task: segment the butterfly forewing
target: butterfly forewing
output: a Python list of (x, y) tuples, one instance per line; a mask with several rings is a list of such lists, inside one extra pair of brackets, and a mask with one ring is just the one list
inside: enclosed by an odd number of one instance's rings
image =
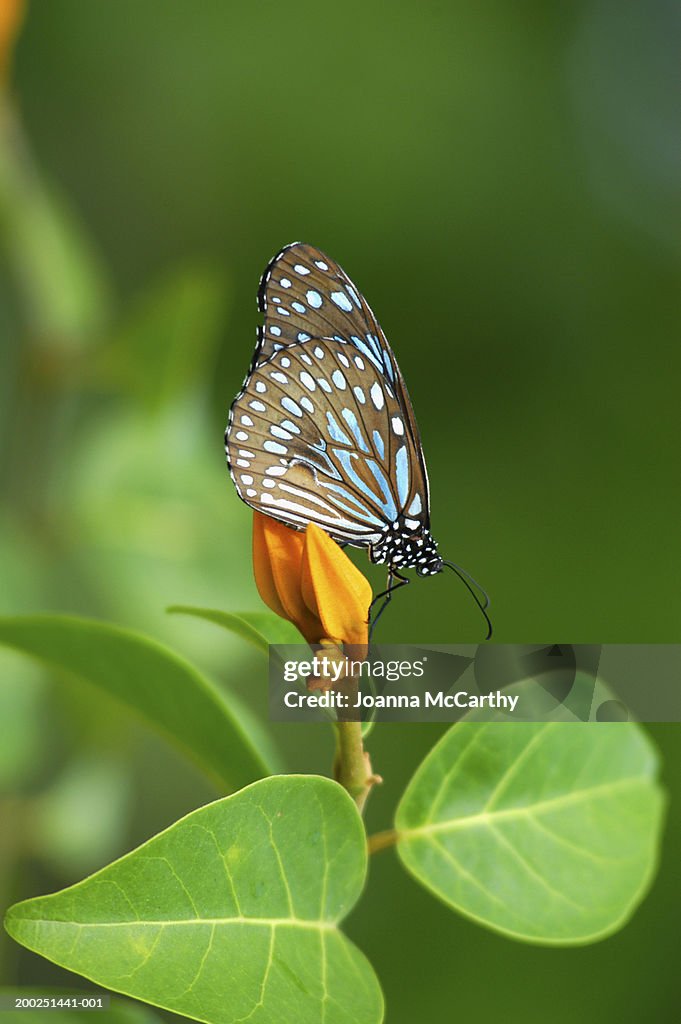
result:
[(396, 393), (402, 405), (408, 430), (417, 453), (428, 499), (428, 482), (418, 429), (408, 393), (392, 350), (369, 304), (342, 268), (322, 251), (304, 243), (297, 242), (286, 247), (270, 261), (261, 279), (258, 295), (258, 307), (265, 315), (265, 323), (259, 330), (255, 362), (262, 363), (281, 347), (306, 341), (310, 338), (327, 338), (344, 341), (355, 346), (361, 354), (383, 374)]
[(427, 489), (418, 450), (415, 446), (401, 398), (372, 361), (347, 342), (312, 337), (307, 341), (284, 346), (254, 368), (231, 411), (227, 440), (230, 471), (242, 499), (255, 508), (300, 530), (313, 521), (339, 542), (364, 547), (376, 544), (399, 516), (408, 517), (410, 531), (428, 527)]
[(264, 362), (279, 346), (304, 342), (310, 337), (335, 339), (354, 344), (394, 384), (396, 363), (386, 339), (368, 303), (339, 265), (319, 250), (303, 243), (294, 243), (283, 250), (271, 261), (262, 277), (258, 297), (259, 307), (265, 315), (265, 324), (261, 336), (258, 362)]

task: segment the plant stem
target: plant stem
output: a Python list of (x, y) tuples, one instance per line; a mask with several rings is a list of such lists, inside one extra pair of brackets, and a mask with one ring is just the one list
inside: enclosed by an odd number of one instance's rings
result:
[(336, 726), (336, 737), (337, 741), (334, 765), (334, 777), (347, 791), (354, 800), (361, 814), (370, 791), (374, 784), (383, 780), (373, 773), (369, 756), (363, 749), (362, 726), (359, 721), (337, 721)]
[(334, 760), (334, 777), (346, 790), (355, 802), (361, 815), (371, 789), (377, 783), (382, 782), (381, 778), (373, 773), (370, 758), (363, 745), (362, 724), (356, 712), (356, 704), (358, 689), (358, 681), (353, 677), (342, 676), (336, 687), (345, 696), (345, 705), (338, 708), (338, 719), (335, 724), (336, 736), (336, 748)]
[(367, 841), (368, 851), (370, 855), (379, 852), (396, 844), (399, 838), (399, 833), (393, 829), (389, 829), (375, 834), (369, 837)]

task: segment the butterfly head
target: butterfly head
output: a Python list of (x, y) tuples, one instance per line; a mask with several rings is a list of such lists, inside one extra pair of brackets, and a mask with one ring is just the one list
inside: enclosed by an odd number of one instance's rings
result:
[(385, 532), (379, 543), (373, 545), (370, 554), (372, 562), (379, 564), (388, 564), (393, 570), (415, 569), (419, 576), (430, 576), (441, 572), (444, 563), (438, 552), (437, 544), (427, 528), (414, 529), (413, 521), (400, 516)]

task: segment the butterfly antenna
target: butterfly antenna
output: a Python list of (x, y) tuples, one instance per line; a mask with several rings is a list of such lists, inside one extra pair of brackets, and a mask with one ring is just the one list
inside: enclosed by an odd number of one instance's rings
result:
[[(490, 604), (490, 600), (488, 595), (482, 586), (467, 572), (459, 566), (453, 563), (443, 560), (443, 565), (446, 566), (454, 572), (464, 584), (476, 603), (487, 624), (488, 631), (485, 639), (488, 640), (492, 637), (493, 629), (492, 622), (486, 611)], [(484, 602), (480, 601), (476, 588), (483, 596)]]

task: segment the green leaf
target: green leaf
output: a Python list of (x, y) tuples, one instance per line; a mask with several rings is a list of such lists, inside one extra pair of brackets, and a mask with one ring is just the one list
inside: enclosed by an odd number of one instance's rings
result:
[(221, 626), (255, 646), (267, 655), (270, 644), (289, 644), (302, 645), (304, 641), (296, 627), (287, 621), (271, 613), (249, 612), (230, 613), (219, 610), (177, 605), (167, 609), (169, 613), (185, 614), (201, 618)]
[(581, 944), (597, 940), (621, 927), (641, 900), (653, 876), (664, 801), (655, 780), (658, 758), (642, 730), (630, 723), (461, 723), (452, 727), (421, 764), (401, 800), (396, 817), (399, 854), (408, 871), (443, 901), (482, 924), (517, 939), (549, 944)]
[(195, 811), (131, 853), (78, 884), (59, 893), (17, 904), (6, 914), (6, 929), (15, 940), (62, 966), (108, 988), (211, 1024), (227, 1024), (248, 1019), (253, 1024), (376, 1024), (382, 1018), (382, 996), (370, 963), (337, 928), (361, 894), (366, 874), (366, 846), (363, 825), (353, 801), (338, 784), (317, 776), (281, 776), (260, 781), (240, 792)]
[(46, 735), (49, 724), (41, 712), (45, 705), (45, 686), (39, 667), (28, 663), (14, 652), (2, 650), (0, 654), (0, 795), (12, 792), (15, 796), (26, 787), (31, 789), (42, 768), (46, 745)]
[(168, 648), (138, 633), (105, 623), (68, 616), (38, 615), (0, 619), (0, 643), (13, 647), (97, 686), (135, 711), (191, 754), (201, 767), (233, 790), (269, 773), (269, 767), (249, 739), (222, 694), (193, 666)]
[[(166, 609), (170, 613), (177, 613), (195, 616), (220, 625), (239, 636), (268, 655), (270, 645), (292, 645), (299, 649), (296, 653), (303, 657), (302, 647), (306, 643), (294, 625), (272, 613), (245, 612), (241, 613), (229, 613), (219, 610), (206, 609), (189, 606), (173, 606)], [(374, 728), (373, 718), (362, 722), (362, 735), (365, 739)], [(329, 713), (329, 721), (335, 723), (336, 719), (333, 713)]]
[[(109, 321), (111, 302), (111, 282), (91, 238), (60, 190), (44, 179), (39, 169), (32, 161), (26, 141), (6, 110), (0, 132), (0, 240), (15, 280), (32, 339), (38, 338), (41, 346), (58, 351), (77, 352), (92, 344)], [(51, 365), (52, 375), (60, 364)]]

